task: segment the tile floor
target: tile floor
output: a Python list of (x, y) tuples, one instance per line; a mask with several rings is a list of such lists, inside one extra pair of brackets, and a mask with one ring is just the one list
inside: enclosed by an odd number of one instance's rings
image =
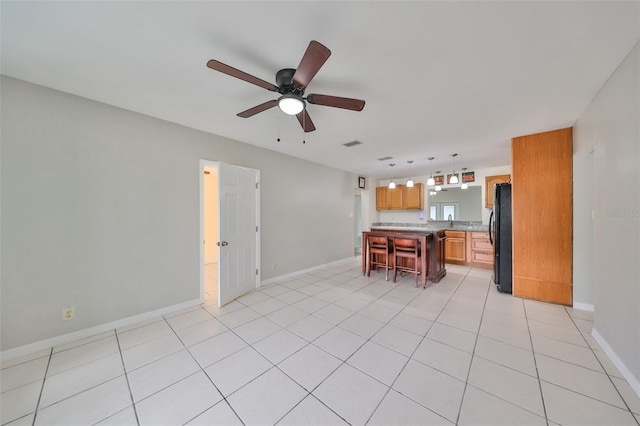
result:
[(1, 423), (15, 425), (214, 425), (219, 424), (278, 425), (500, 425), (638, 425), (640, 421), (640, 400), (590, 335), (592, 313), (498, 294), (490, 282), (490, 271), (449, 265), (446, 279), (425, 289), (415, 288), (409, 275), (395, 283), (385, 281), (382, 271), (368, 278), (361, 275), (359, 258), (349, 263), (303, 274), (252, 292), (222, 308), (216, 307), (215, 265), (208, 266), (207, 304), (2, 363), (1, 378)]

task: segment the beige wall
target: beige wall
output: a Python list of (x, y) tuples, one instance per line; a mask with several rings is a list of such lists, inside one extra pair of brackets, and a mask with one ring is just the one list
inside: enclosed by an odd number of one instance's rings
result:
[[(593, 297), (594, 311), (594, 335), (635, 390), (640, 396), (640, 190), (640, 83), (640, 47), (638, 43), (594, 98), (574, 126), (574, 162), (579, 164), (579, 176), (574, 175), (574, 193), (578, 195), (574, 202), (574, 235), (579, 236), (574, 242), (574, 287), (593, 285), (593, 291), (576, 293), (576, 297)], [(591, 215), (593, 210), (593, 220), (584, 219)], [(592, 280), (583, 280), (588, 275)]]
[[(164, 309), (200, 301), (200, 254), (202, 243), (200, 232), (200, 160), (220, 161), (261, 171), (261, 279), (265, 279), (353, 257), (353, 191), (358, 180), (352, 174), (72, 95), (2, 76), (0, 182), (2, 205), (0, 245), (0, 350), (4, 351), (32, 344), (46, 344), (48, 340)], [(75, 320), (61, 322), (62, 307), (75, 305)]]

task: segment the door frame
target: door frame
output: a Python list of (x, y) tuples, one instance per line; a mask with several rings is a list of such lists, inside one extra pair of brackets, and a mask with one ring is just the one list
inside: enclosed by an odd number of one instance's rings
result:
[[(200, 253), (199, 266), (200, 296), (200, 303), (205, 303), (205, 297), (204, 270), (205, 264), (204, 241), (204, 172), (206, 167), (212, 167), (217, 169), (220, 174), (220, 161), (216, 161), (200, 159), (198, 171), (199, 175), (199, 252)], [(256, 233), (256, 266), (258, 270), (256, 277), (256, 288), (260, 286), (261, 282), (261, 222), (260, 205), (261, 175), (259, 169), (251, 169), (256, 171), (258, 184), (256, 191), (256, 223), (258, 230)], [(218, 199), (217, 208), (219, 213), (221, 207), (220, 195), (218, 192)], [(218, 268), (221, 267), (219, 259), (220, 255), (220, 250), (218, 250)], [(239, 168), (244, 166), (235, 166)]]

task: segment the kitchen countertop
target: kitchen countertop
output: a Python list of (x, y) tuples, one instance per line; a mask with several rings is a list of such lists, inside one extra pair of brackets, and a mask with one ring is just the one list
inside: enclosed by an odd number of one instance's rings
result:
[(435, 222), (421, 224), (419, 223), (373, 223), (371, 226), (371, 230), (381, 229), (394, 230), (434, 232), (444, 230), (467, 231), (484, 232), (488, 232), (488, 225), (484, 225), (480, 223), (470, 222), (454, 222), (453, 227), (451, 225), (449, 221), (439, 221)]

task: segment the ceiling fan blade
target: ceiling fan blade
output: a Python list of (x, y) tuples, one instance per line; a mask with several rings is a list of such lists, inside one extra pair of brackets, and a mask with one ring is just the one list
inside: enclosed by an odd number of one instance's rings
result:
[(210, 60), (207, 62), (207, 66), (212, 69), (226, 74), (239, 79), (253, 84), (271, 91), (278, 92), (279, 88), (271, 83), (253, 76), (230, 66), (222, 63), (216, 60)]
[(301, 60), (301, 61), (292, 79), (295, 86), (299, 88), (306, 88), (310, 82), (331, 54), (331, 51), (323, 45), (313, 39), (309, 44), (307, 49)]
[(277, 105), (277, 100), (272, 100), (264, 103), (251, 108), (237, 114), (237, 116), (244, 118), (248, 118), (259, 113), (271, 108)]
[(363, 100), (326, 95), (316, 94), (309, 94), (307, 97), (307, 101), (312, 104), (339, 108), (357, 111), (361, 111), (365, 105), (365, 101)]
[(315, 131), (316, 129), (306, 109), (296, 115), (297, 118), (303, 128), (305, 133)]

